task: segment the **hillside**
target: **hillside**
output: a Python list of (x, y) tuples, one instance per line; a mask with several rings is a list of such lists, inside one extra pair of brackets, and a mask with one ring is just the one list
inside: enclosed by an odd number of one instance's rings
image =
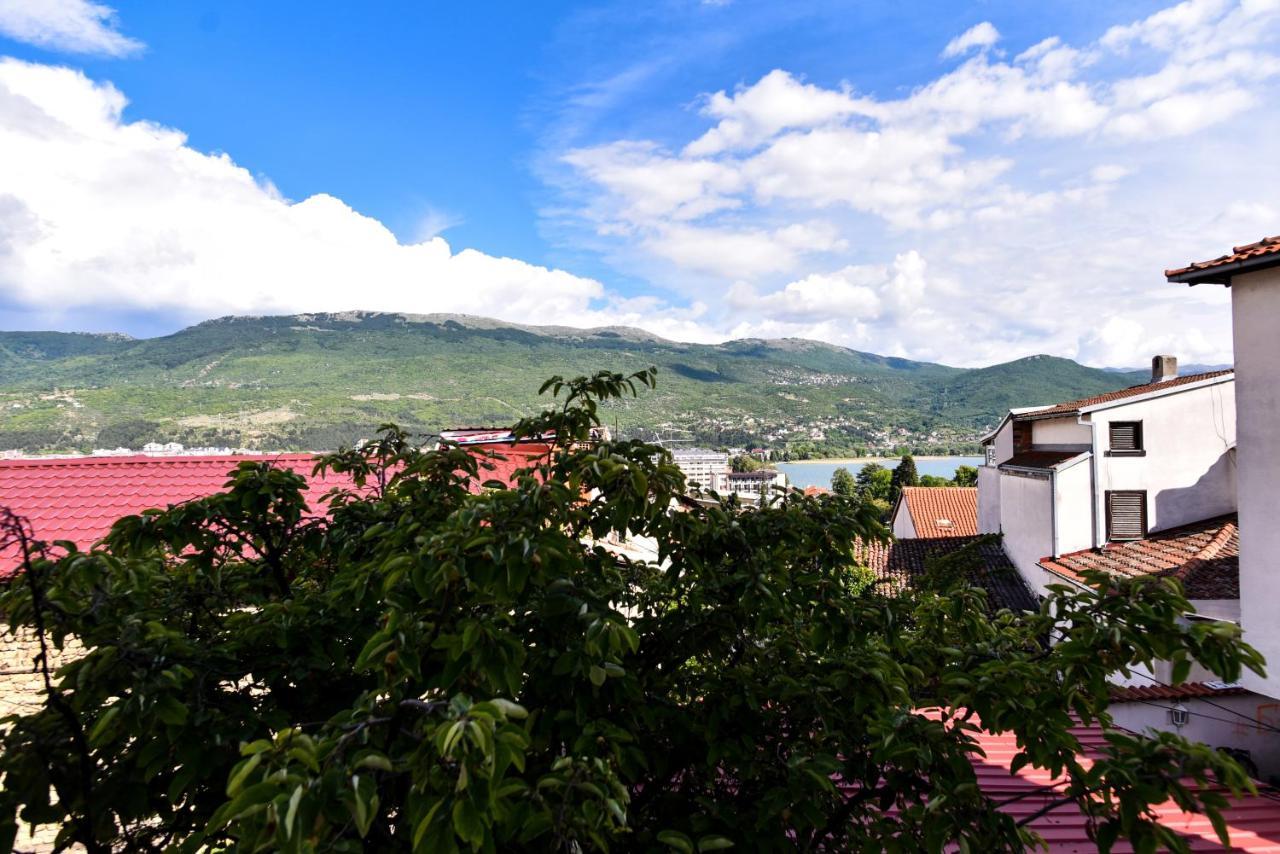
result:
[(1010, 406), (1052, 402), (1130, 385), (1144, 377), (1089, 368), (1043, 355), (974, 371), (890, 358), (811, 341), (745, 339), (717, 345), (680, 344), (629, 328), (529, 327), (461, 315), (343, 314), (213, 319), (165, 337), (137, 340), (118, 335), (0, 333), (0, 447), (39, 451), (141, 446), (145, 441), (316, 450), (356, 441), (389, 420), (423, 433), (460, 425), (508, 424), (539, 406), (535, 391), (545, 377), (600, 369), (633, 370), (652, 364), (659, 368), (658, 390), (610, 409), (605, 417), (626, 433), (688, 436), (703, 443), (787, 445), (795, 455), (912, 448), (922, 451), (966, 448)]

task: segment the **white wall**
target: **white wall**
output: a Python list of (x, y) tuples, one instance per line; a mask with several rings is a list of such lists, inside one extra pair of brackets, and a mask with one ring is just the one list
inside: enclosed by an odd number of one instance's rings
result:
[(899, 500), (892, 522), (892, 534), (899, 539), (909, 539), (917, 536), (906, 500)]
[(1050, 484), (1049, 479), (1018, 476), (1011, 473), (1001, 473), (999, 490), (1001, 523), (1004, 536), (1003, 549), (1034, 591), (1042, 596), (1046, 584), (1051, 582), (1046, 572), (1038, 566), (1038, 561), (1052, 552), (1052, 530)]
[[(1229, 449), (1236, 439), (1235, 383), (1226, 382), (1094, 412), (1089, 418), (1097, 425), (1100, 454), (1098, 465), (1100, 495), (1107, 490), (1148, 490), (1148, 529), (1154, 532), (1228, 513), (1236, 510), (1236, 462)], [(1145, 456), (1108, 456), (1108, 424), (1112, 421), (1141, 421)]]
[(1238, 413), (1238, 483), (1241, 537), (1241, 616), (1246, 639), (1267, 657), (1269, 674), (1266, 679), (1247, 674), (1243, 681), (1250, 689), (1280, 699), (1280, 525), (1275, 520), (1280, 501), (1280, 303), (1280, 269), (1233, 277), (1232, 296)]
[(1090, 459), (1086, 458), (1064, 469), (1058, 471), (1055, 480), (1055, 510), (1057, 514), (1057, 545), (1056, 554), (1063, 554), (1091, 548), (1094, 542), (1092, 471)]
[(1000, 533), (1001, 528), (1001, 503), (1000, 492), (1001, 474), (996, 466), (978, 466), (978, 532), (984, 534)]
[(1032, 421), (1032, 444), (1038, 446), (1052, 445), (1061, 446), (1065, 445), (1090, 446), (1092, 439), (1092, 432), (1088, 425), (1080, 423), (1075, 415), (1067, 418)]
[(995, 463), (999, 464), (1008, 460), (1013, 454), (1013, 422), (1010, 418), (1001, 428), (995, 437), (996, 455)]
[(1134, 732), (1140, 733), (1150, 729), (1180, 733), (1189, 739), (1217, 747), (1237, 748), (1249, 751), (1251, 760), (1258, 766), (1259, 776), (1264, 780), (1280, 774), (1280, 733), (1257, 727), (1258, 723), (1273, 727), (1280, 726), (1280, 703), (1267, 697), (1254, 694), (1214, 697), (1211, 704), (1191, 698), (1180, 702), (1190, 713), (1188, 724), (1177, 731), (1168, 720), (1168, 708), (1175, 704), (1170, 701), (1158, 701), (1156, 706), (1135, 702), (1115, 703), (1108, 708), (1117, 725)]

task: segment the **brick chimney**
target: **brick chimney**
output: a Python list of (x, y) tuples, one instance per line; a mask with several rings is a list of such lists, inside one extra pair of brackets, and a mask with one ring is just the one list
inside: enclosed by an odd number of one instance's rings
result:
[(1152, 370), (1151, 383), (1158, 383), (1174, 379), (1178, 376), (1177, 358), (1172, 355), (1157, 355), (1152, 358)]

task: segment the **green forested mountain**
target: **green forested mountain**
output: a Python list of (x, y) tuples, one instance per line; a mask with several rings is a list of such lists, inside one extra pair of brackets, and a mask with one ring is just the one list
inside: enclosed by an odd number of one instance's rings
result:
[(525, 327), (467, 316), (348, 313), (271, 317), (232, 317), (209, 321), (165, 337), (137, 340), (120, 335), (0, 333), (0, 447), (41, 451), (140, 446), (149, 441), (306, 450), (326, 449), (364, 437), (386, 420), (426, 434), (451, 426), (507, 424), (538, 406), (535, 391), (545, 377), (600, 369), (633, 370), (652, 364), (660, 368), (658, 390), (611, 409), (606, 416), (624, 432), (686, 435), (700, 442), (727, 445), (766, 443), (799, 454), (966, 448), (1010, 406), (1055, 402), (1141, 382), (1144, 376), (1099, 370), (1041, 355), (974, 371), (886, 357), (801, 339), (742, 340), (716, 345), (679, 344), (630, 328)]

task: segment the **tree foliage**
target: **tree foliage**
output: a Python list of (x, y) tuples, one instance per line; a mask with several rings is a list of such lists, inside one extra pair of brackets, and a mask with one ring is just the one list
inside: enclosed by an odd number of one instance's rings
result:
[(847, 468), (841, 467), (837, 467), (834, 471), (831, 478), (831, 488), (834, 493), (841, 496), (850, 497), (856, 497), (858, 490), (858, 486), (854, 477)]
[[(917, 587), (897, 592), (872, 583), (856, 565), (851, 540), (885, 535), (858, 498), (788, 494), (763, 509), (681, 503), (683, 476), (660, 448), (634, 441), (590, 442), (600, 404), (654, 382), (651, 371), (548, 382), (559, 404), (515, 427), (520, 436), (554, 437), (554, 448), (512, 484), (471, 494), (469, 481), (484, 477), (483, 462), (455, 447), (424, 451), (392, 427), (371, 445), (321, 458), (317, 469), (348, 474), (356, 487), (331, 493), (320, 515), (303, 503), (303, 478), (265, 463), (242, 463), (221, 494), (119, 521), (103, 544), (88, 551), (36, 543), (21, 520), (9, 519), (6, 538), (28, 555), (25, 571), (0, 595), (10, 625), (34, 630), (52, 649), (77, 639), (85, 655), (51, 675), (43, 708), (8, 719), (0, 747), (0, 827), (12, 838), (17, 820), (60, 825), (58, 844), (107, 849), (518, 851), (796, 851), (1017, 850), (1032, 840), (975, 782), (975, 726), (1016, 734), (1022, 750), (1014, 761), (1066, 774), (1061, 802), (1085, 809), (1102, 848), (1118, 836), (1184, 851), (1186, 842), (1153, 821), (1150, 806), (1169, 798), (1215, 816), (1223, 800), (1197, 783), (1215, 779), (1238, 791), (1250, 785), (1230, 757), (1170, 734), (1151, 740), (1115, 734), (1091, 768), (1080, 763), (1072, 717), (1107, 724), (1107, 677), (1156, 659), (1172, 660), (1182, 678), (1194, 660), (1228, 680), (1261, 662), (1232, 626), (1181, 620), (1189, 605), (1175, 581), (1089, 578), (1090, 589), (1054, 588), (1039, 613), (988, 615), (983, 591), (966, 586), (965, 553), (935, 564)], [(661, 562), (628, 560), (603, 546), (617, 538), (649, 538)]]
[(962, 465), (957, 467), (955, 473), (953, 481), (954, 485), (964, 487), (976, 487), (978, 483), (978, 472), (977, 468), (973, 466)]
[(889, 499), (891, 503), (897, 500), (904, 487), (912, 487), (920, 485), (920, 480), (913, 456), (907, 454), (902, 457), (898, 465), (893, 469), (891, 479), (891, 486)]

